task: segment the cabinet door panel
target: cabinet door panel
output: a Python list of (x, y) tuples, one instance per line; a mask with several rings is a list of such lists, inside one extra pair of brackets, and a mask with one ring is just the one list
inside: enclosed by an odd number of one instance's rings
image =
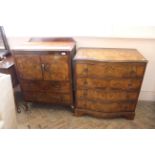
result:
[(41, 80), (42, 78), (42, 72), (40, 63), (40, 59), (39, 56), (35, 55), (15, 55), (16, 66), (19, 76), (19, 78), (23, 79), (32, 80)]
[(44, 66), (44, 70), (43, 74), (44, 76), (44, 80), (52, 80), (61, 81), (65, 80), (63, 81), (69, 80), (69, 69), (68, 60), (68, 56), (66, 55), (50, 54), (52, 55), (42, 55), (41, 58), (41, 62)]

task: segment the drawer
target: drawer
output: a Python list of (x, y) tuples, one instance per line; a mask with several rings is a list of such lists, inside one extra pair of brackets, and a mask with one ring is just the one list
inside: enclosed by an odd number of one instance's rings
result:
[(90, 63), (86, 64), (78, 63), (76, 65), (76, 76), (79, 77), (85, 77), (102, 78), (112, 78), (110, 77), (119, 78), (136, 77), (143, 77), (144, 72), (145, 68), (145, 64), (141, 63)]
[(103, 89), (120, 90), (138, 90), (140, 88), (142, 80), (140, 79), (112, 79), (111, 80), (105, 79), (101, 79), (85, 78), (78, 78), (77, 81), (77, 89), (86, 89), (90, 88), (99, 89)]
[(45, 92), (43, 91), (54, 92), (65, 92), (63, 93), (67, 92), (66, 93), (71, 91), (71, 90), (70, 86), (71, 87), (69, 82), (65, 82), (53, 81), (35, 81), (25, 80), (21, 80), (20, 82), (21, 86), (24, 91), (41, 91)]
[(23, 92), (24, 98), (27, 101), (35, 102), (44, 103), (63, 104), (70, 105), (72, 102), (72, 98), (70, 94), (50, 93), (34, 92)]
[(98, 79), (88, 78), (77, 78), (77, 79), (76, 83), (77, 81), (76, 87), (77, 85), (77, 89), (83, 89), (94, 88), (98, 89), (96, 88), (101, 89), (99, 88), (103, 89), (106, 89), (109, 85), (109, 81), (107, 80)]
[(82, 99), (98, 100), (107, 101), (131, 101), (135, 100), (133, 101), (137, 100), (138, 96), (138, 92), (133, 92), (117, 91), (107, 91), (99, 90), (95, 89), (97, 90), (77, 90), (76, 94), (77, 98), (77, 100)]
[(78, 100), (77, 103), (76, 107), (78, 108), (90, 110), (102, 112), (123, 112), (134, 111), (136, 104), (135, 102), (130, 103), (128, 102), (115, 102), (111, 103), (98, 101), (84, 100)]
[(116, 79), (114, 80), (110, 80), (109, 87), (110, 89), (115, 90), (139, 90), (142, 82), (142, 79), (118, 79), (120, 80)]

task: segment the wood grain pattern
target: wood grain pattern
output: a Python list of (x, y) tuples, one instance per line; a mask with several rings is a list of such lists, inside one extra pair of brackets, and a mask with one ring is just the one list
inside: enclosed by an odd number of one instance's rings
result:
[(15, 55), (16, 67), (18, 72), (19, 78), (23, 79), (36, 80), (41, 80), (43, 79), (42, 75), (42, 71), (41, 67), (40, 60), (39, 56), (35, 55), (31, 55), (31, 54), (29, 55), (24, 55), (26, 56), (20, 55)]
[(37, 80), (21, 80), (21, 86), (24, 91), (31, 91), (46, 92), (56, 92), (69, 93), (71, 89), (70, 83), (65, 81), (61, 82), (63, 81), (53, 81)]
[(54, 93), (50, 92), (41, 92), (33, 91), (35, 92), (29, 91), (27, 92), (25, 91), (23, 92), (25, 101), (30, 102), (35, 102), (44, 103), (55, 104), (70, 105), (72, 101), (72, 96), (71, 98), (70, 94), (65, 94), (53, 92)]
[(74, 60), (88, 60), (105, 61), (134, 61), (132, 62), (137, 61), (144, 61), (145, 63), (146, 59), (135, 49), (119, 49), (113, 48), (115, 49), (109, 48), (110, 49), (103, 48), (105, 49), (101, 48), (82, 48), (78, 49), (78, 52), (75, 57)]
[(93, 110), (91, 111), (107, 112), (111, 113), (112, 112), (127, 112), (134, 111), (135, 107), (135, 102), (117, 102), (119, 101), (115, 102), (117, 101), (113, 102), (109, 102), (105, 101), (106, 102), (100, 101), (95, 101), (84, 99), (83, 100), (79, 100), (80, 104), (77, 104), (77, 108), (84, 109)]
[(100, 89), (94, 89), (96, 90), (89, 89), (91, 90), (77, 90), (76, 93), (77, 100), (82, 98), (86, 99), (95, 100), (112, 101), (125, 101), (136, 100), (138, 96), (138, 93), (137, 92), (133, 92), (119, 91), (104, 91)]
[(76, 89), (80, 89), (84, 88), (87, 89), (92, 88), (97, 89), (101, 89), (106, 90), (104, 89), (119, 90), (136, 90), (140, 88), (141, 82), (143, 80), (139, 79), (129, 79), (131, 78), (125, 79), (121, 79), (123, 80), (117, 79), (101, 79), (85, 78), (77, 78), (77, 86), (78, 88)]
[(74, 59), (75, 67), (74, 75), (75, 79), (75, 96), (76, 100), (75, 111), (75, 115), (82, 115), (89, 114), (93, 116), (102, 117), (121, 117), (119, 116), (125, 117), (129, 119), (133, 119), (135, 114), (135, 110), (138, 99), (139, 94), (143, 79), (147, 61), (137, 50), (129, 49), (114, 49), (80, 48), (77, 53)]
[[(44, 103), (59, 104), (71, 106), (73, 105), (73, 97), (72, 74), (72, 62), (71, 60), (74, 55), (75, 51), (75, 43), (71, 40), (51, 39), (37, 39), (35, 38), (26, 43), (26, 47), (22, 46), (21, 50), (19, 50), (21, 45), (13, 46), (12, 47), (14, 54), (17, 69), (21, 87), (25, 101), (29, 102), (39, 102)], [(14, 47), (18, 47), (17, 49)]]
[(133, 120), (135, 116), (135, 112), (109, 112), (105, 113), (107, 112), (94, 111), (86, 109), (84, 109), (76, 108), (74, 114), (76, 116), (90, 115), (95, 117), (102, 118), (117, 118), (121, 117), (125, 118), (129, 120)]
[(142, 78), (144, 73), (145, 65), (144, 63), (120, 63), (114, 62), (110, 63), (108, 62), (105, 62), (101, 63), (89, 63), (85, 64), (81, 63), (77, 63), (76, 70), (77, 77), (85, 77), (102, 78), (112, 78), (110, 77), (119, 78), (124, 78), (133, 77), (137, 78), (138, 77)]
[(42, 55), (40, 56), (41, 62), (41, 63), (45, 65), (45, 69), (43, 73), (44, 74), (43, 77), (44, 75), (44, 80), (50, 80), (61, 81), (65, 81), (69, 80), (70, 76), (69, 78), (69, 67), (68, 63), (69, 59), (67, 55), (60, 55), (56, 54), (54, 55), (50, 54), (52, 55)]

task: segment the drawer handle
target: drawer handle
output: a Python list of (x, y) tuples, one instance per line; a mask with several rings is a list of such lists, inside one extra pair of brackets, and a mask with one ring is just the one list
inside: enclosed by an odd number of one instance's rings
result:
[(46, 70), (47, 72), (49, 67), (47, 63), (44, 68), (45, 72)]
[(45, 69), (45, 64), (41, 64), (41, 67), (44, 72)]
[(44, 71), (48, 71), (48, 64), (44, 65), (46, 64), (41, 64), (42, 70)]

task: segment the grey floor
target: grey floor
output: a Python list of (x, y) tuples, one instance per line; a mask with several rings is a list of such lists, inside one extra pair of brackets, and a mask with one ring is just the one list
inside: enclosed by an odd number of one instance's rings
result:
[(30, 103), (29, 106), (29, 111), (25, 111), (24, 105), (24, 101), (23, 100), (20, 92), (16, 92), (16, 95), (17, 101), (21, 110), (21, 113), (17, 113), (17, 117), (18, 127), (19, 129), (23, 128), (40, 129), (52, 129), (56, 128), (56, 129), (60, 128), (65, 129), (78, 129), (76, 128), (85, 129), (95, 129), (93, 128), (102, 129), (142, 129), (140, 128), (149, 129), (154, 129), (155, 127), (155, 102), (150, 102), (142, 101), (138, 103), (136, 110), (136, 115), (134, 120), (127, 120), (122, 118), (110, 119), (96, 118), (89, 116), (75, 117), (70, 109), (65, 107), (60, 106), (48, 105), (34, 103)]

